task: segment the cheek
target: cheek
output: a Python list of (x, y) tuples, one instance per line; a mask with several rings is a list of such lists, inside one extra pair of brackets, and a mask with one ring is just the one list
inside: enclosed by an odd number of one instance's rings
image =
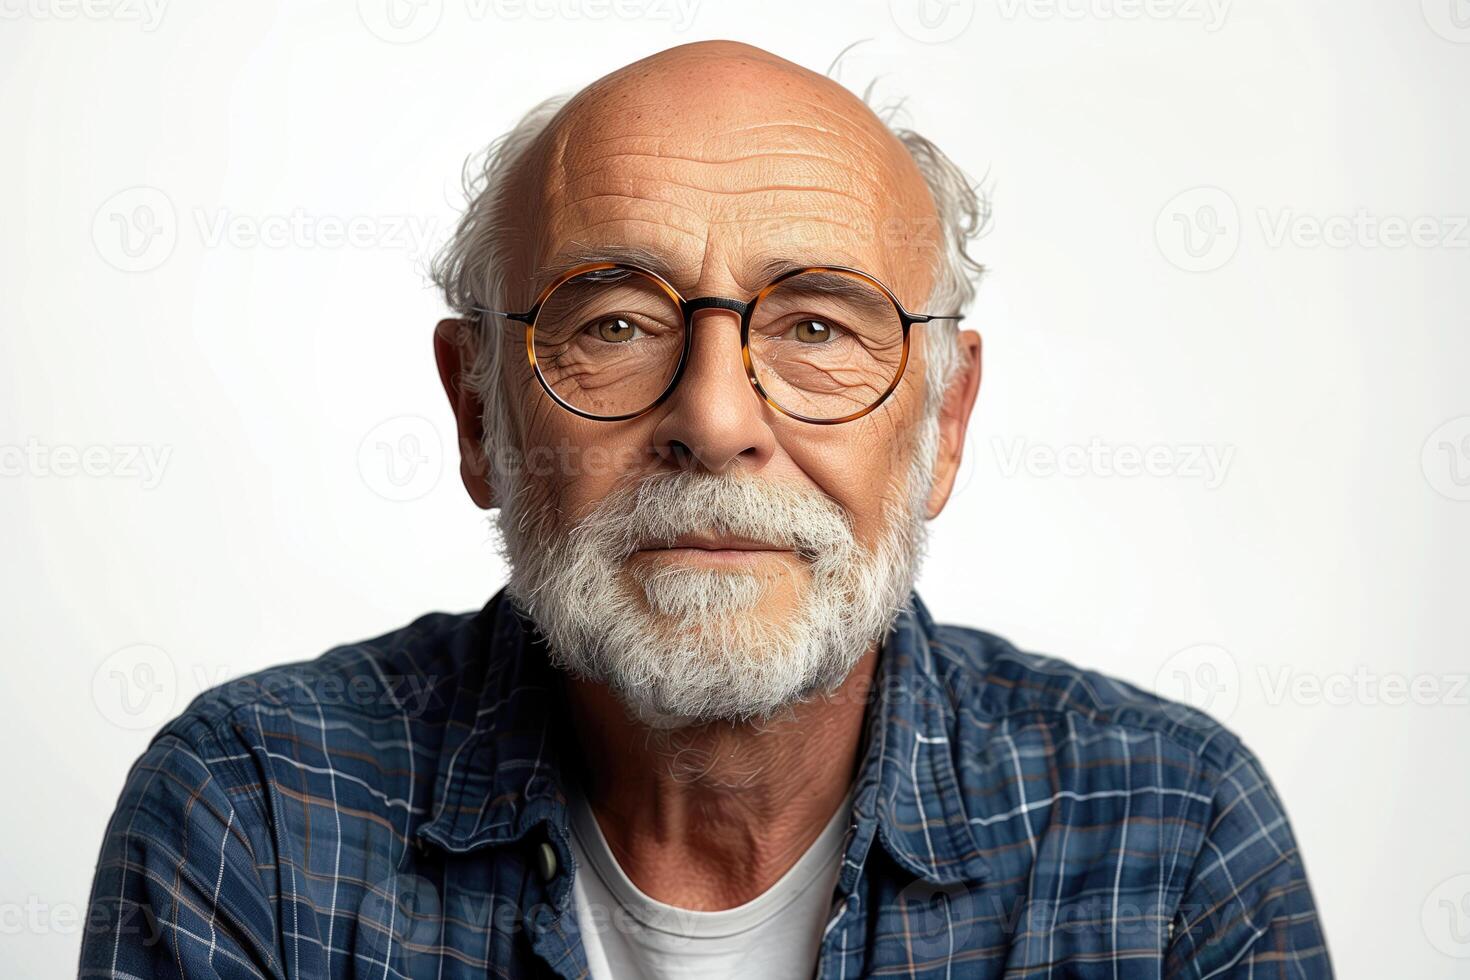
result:
[[(906, 428), (896, 430), (889, 421), (864, 419), (808, 435), (787, 445), (791, 458), (811, 482), (847, 513), (858, 541), (866, 548), (874, 546), (892, 521), (897, 510), (906, 506), (909, 472), (913, 451), (912, 441)], [(849, 427), (857, 429), (852, 433), (838, 431)]]
[(564, 526), (582, 518), (622, 486), (656, 469), (657, 459), (650, 445), (651, 429), (640, 424), (602, 424), (579, 420), (541, 398), (545, 405), (534, 410), (523, 432), (528, 468), (537, 487), (555, 510)]

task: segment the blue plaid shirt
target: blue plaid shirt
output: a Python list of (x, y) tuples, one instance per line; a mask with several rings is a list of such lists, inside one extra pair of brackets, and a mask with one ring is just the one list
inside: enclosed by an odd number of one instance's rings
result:
[[(101, 848), (81, 957), (81, 976), (126, 978), (587, 976), (572, 896), (573, 865), (558, 759), (571, 750), (560, 683), (535, 632), (501, 594), (476, 615), (432, 614), (379, 639), (332, 650), (315, 661), (275, 668), (205, 693), (157, 736), (130, 774)], [(1332, 973), (1301, 858), (1281, 804), (1258, 763), (1236, 738), (1203, 715), (1057, 660), (1022, 653), (994, 635), (935, 624), (916, 598), (886, 640), (871, 700), (851, 822), (815, 972), (818, 977), (1327, 977)]]

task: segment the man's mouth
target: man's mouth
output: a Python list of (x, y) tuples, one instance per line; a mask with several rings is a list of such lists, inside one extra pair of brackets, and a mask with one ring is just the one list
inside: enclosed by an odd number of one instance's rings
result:
[(633, 552), (633, 557), (647, 557), (655, 560), (720, 567), (749, 567), (770, 559), (797, 555), (791, 547), (742, 537), (708, 534), (683, 534), (669, 541), (644, 543)]

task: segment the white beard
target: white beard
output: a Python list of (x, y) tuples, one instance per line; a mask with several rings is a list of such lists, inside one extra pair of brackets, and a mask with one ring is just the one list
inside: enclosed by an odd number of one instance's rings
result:
[[(507, 494), (497, 520), (511, 570), (510, 595), (546, 637), (554, 664), (576, 676), (606, 684), (638, 721), (667, 729), (705, 721), (763, 719), (798, 701), (835, 690), (886, 631), (905, 603), (918, 571), (926, 539), (925, 506), (932, 475), (937, 422), (923, 423), (907, 488), (887, 510), (886, 527), (870, 552), (857, 542), (842, 508), (819, 492), (748, 476), (723, 476), (700, 471), (660, 472), (612, 493), (574, 527), (562, 527), (544, 494), (523, 484)], [(700, 532), (749, 538), (793, 550), (810, 571), (792, 614), (776, 621), (762, 608), (774, 583), (751, 571), (680, 567), (645, 570), (626, 562), (638, 546)]]

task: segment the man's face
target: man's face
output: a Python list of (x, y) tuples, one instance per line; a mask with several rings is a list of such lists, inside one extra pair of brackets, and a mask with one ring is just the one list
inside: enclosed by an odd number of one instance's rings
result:
[[(939, 228), (927, 189), (906, 151), (861, 103), (827, 80), (739, 45), (693, 45), (631, 66), (591, 86), (574, 99), (531, 153), (518, 178), (528, 237), (524, 267), (510, 275), (510, 306), (523, 310), (557, 270), (583, 259), (637, 257), (688, 297), (712, 295), (748, 300), (764, 285), (774, 264), (841, 265), (862, 269), (887, 284), (909, 310), (927, 310)], [(821, 524), (823, 510), (844, 522), (858, 555), (870, 559), (885, 545), (916, 551), (912, 525), (941, 505), (949, 486), (952, 449), (939, 446), (942, 488), (930, 495), (930, 460), (914, 461), (925, 418), (925, 326), (915, 326), (905, 378), (885, 404), (859, 420), (819, 426), (780, 415), (753, 390), (742, 365), (738, 314), (706, 309), (695, 314), (691, 355), (678, 388), (662, 405), (637, 419), (613, 423), (582, 419), (556, 405), (539, 387), (524, 356), (504, 357), (505, 422), (524, 459), (513, 502), (498, 500), (518, 524), (554, 537), (612, 510), (623, 527), (636, 520), (626, 508), (640, 484), (683, 474), (700, 485), (760, 487), (742, 506), (759, 509), (766, 489), (796, 503), (768, 507), (792, 524)], [(660, 608), (649, 582), (682, 583), (676, 606), (704, 603), (711, 619), (737, 611), (741, 622), (775, 629), (811, 613), (814, 589), (833, 590), (793, 536), (755, 523), (724, 520), (716, 497), (707, 523), (688, 507), (669, 516), (658, 541), (635, 534), (611, 574), (640, 607), (641, 629), (688, 633), (698, 628), (690, 616)], [(737, 583), (740, 600), (726, 588), (723, 606), (701, 582)], [(543, 542), (509, 542), (513, 566), (519, 549)], [(916, 555), (883, 558), (909, 565)]]

